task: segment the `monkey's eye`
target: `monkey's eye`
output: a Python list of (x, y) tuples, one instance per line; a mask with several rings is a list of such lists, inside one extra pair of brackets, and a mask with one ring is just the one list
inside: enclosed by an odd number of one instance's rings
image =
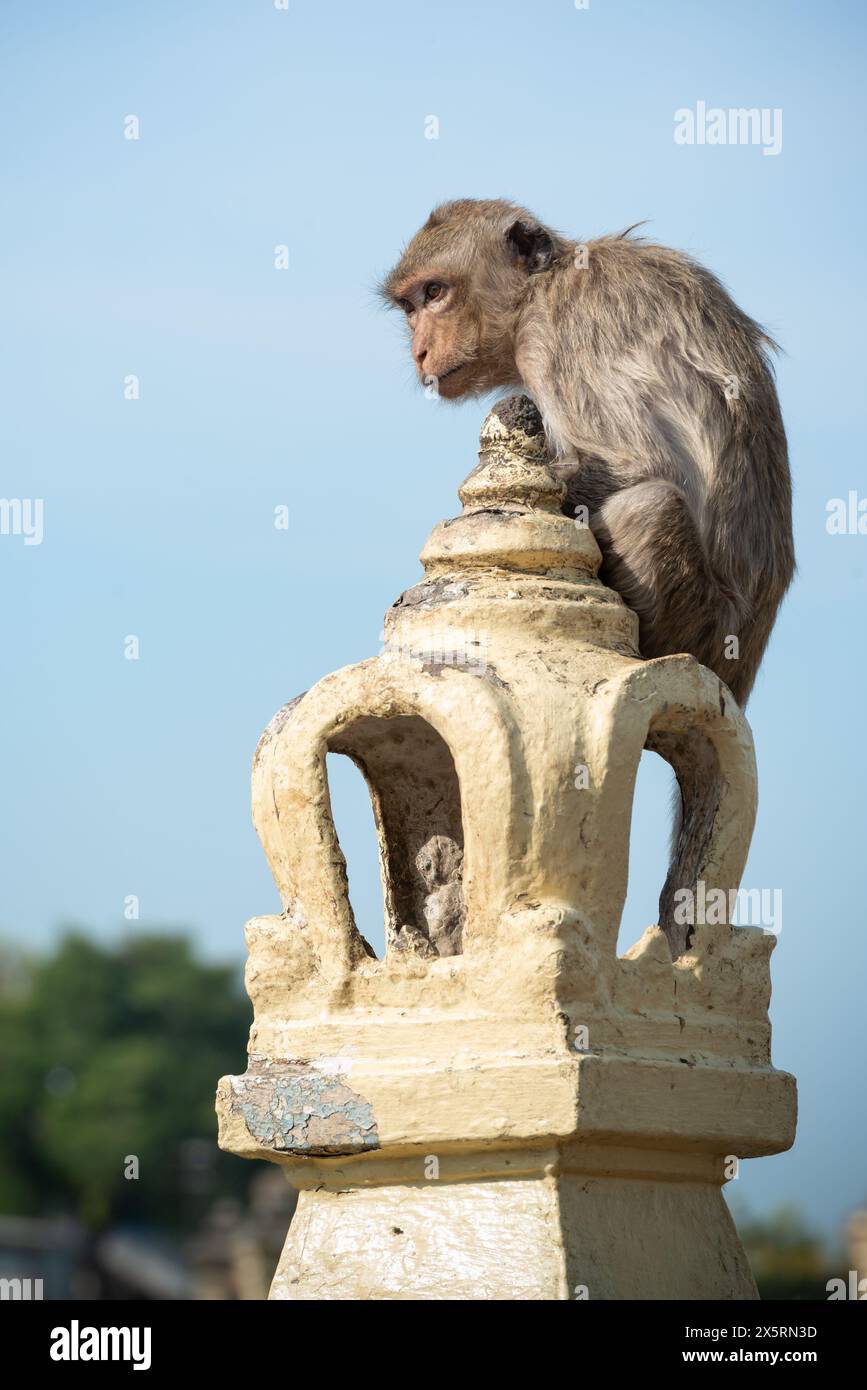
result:
[(413, 312), (415, 307), (411, 301), (406, 299), (398, 300), (398, 306), (407, 316)]
[(439, 300), (443, 295), (445, 291), (445, 286), (438, 282), (430, 282), (425, 285), (424, 294), (425, 304)]

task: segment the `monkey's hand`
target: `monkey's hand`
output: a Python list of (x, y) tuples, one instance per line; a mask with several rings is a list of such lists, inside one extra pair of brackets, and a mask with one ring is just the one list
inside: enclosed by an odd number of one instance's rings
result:
[(549, 468), (553, 475), (566, 486), (566, 494), (561, 510), (578, 524), (589, 525), (591, 516), (598, 512), (608, 498), (622, 486), (613, 473), (610, 465), (596, 455), (577, 451), (549, 461)]

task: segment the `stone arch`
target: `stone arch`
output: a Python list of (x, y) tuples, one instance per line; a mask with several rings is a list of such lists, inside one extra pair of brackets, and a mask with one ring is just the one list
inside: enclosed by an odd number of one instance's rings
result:
[[(460, 669), (425, 670), (416, 662), (370, 660), (333, 674), (275, 716), (262, 738), (254, 762), (253, 791), (254, 822), (279, 889), (287, 922), (302, 932), (322, 974), (338, 979), (374, 953), (357, 930), (349, 901), (347, 874), (331, 811), (326, 763), (328, 752), (345, 753), (358, 763), (370, 786), (379, 837), (389, 945), (423, 956), (470, 948), (463, 934), (464, 917), (477, 944), (493, 941), (514, 893), (514, 864), (524, 862), (529, 824), (524, 810), (526, 776), (511, 714), (496, 684)], [(399, 774), (404, 777), (407, 793), (399, 790)]]
[(660, 897), (659, 925), (666, 934), (673, 960), (683, 955), (692, 940), (689, 924), (675, 920), (675, 895), (682, 889), (693, 891), (700, 878), (707, 888), (737, 889), (748, 853), (756, 811), (756, 778), (753, 745), (748, 725), (734, 698), (719, 678), (686, 655), (644, 661), (619, 680), (616, 699), (599, 712), (599, 733), (604, 732), (603, 746), (616, 746), (620, 752), (616, 765), (608, 769), (601, 825), (618, 852), (606, 856), (599, 868), (612, 886), (612, 905), (617, 907), (616, 919), (605, 925), (615, 942), (625, 895), (629, 828), (618, 822), (618, 807), (632, 804), (636, 774), (643, 749), (655, 752), (672, 766), (681, 795), (682, 811), (675, 827), (674, 850)]
[(463, 890), (464, 839), (460, 789), (454, 759), (444, 739), (430, 723), (418, 714), (398, 714), (389, 717), (364, 715), (328, 738), (328, 752), (347, 755), (362, 772), (370, 793), (377, 833), (386, 922), (386, 951), (408, 951), (426, 958), (461, 954), (465, 910)]

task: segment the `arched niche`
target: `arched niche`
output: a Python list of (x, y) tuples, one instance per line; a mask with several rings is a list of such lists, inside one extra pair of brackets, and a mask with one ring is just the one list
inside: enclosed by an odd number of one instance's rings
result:
[(363, 774), (370, 792), (378, 843), (385, 918), (386, 952), (409, 952), (425, 958), (461, 954), (464, 917), (463, 872), (464, 841), (460, 790), (454, 762), (446, 741), (425, 719), (412, 713), (387, 717), (366, 715), (328, 738), (327, 752), (349, 756)]

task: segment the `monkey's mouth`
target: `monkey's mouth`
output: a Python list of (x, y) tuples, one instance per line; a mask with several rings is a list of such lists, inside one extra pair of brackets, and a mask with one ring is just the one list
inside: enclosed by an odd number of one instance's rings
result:
[(453, 366), (446, 371), (440, 374), (435, 377), (436, 384), (438, 389), (446, 382), (454, 378), (470, 364), (466, 360)]

